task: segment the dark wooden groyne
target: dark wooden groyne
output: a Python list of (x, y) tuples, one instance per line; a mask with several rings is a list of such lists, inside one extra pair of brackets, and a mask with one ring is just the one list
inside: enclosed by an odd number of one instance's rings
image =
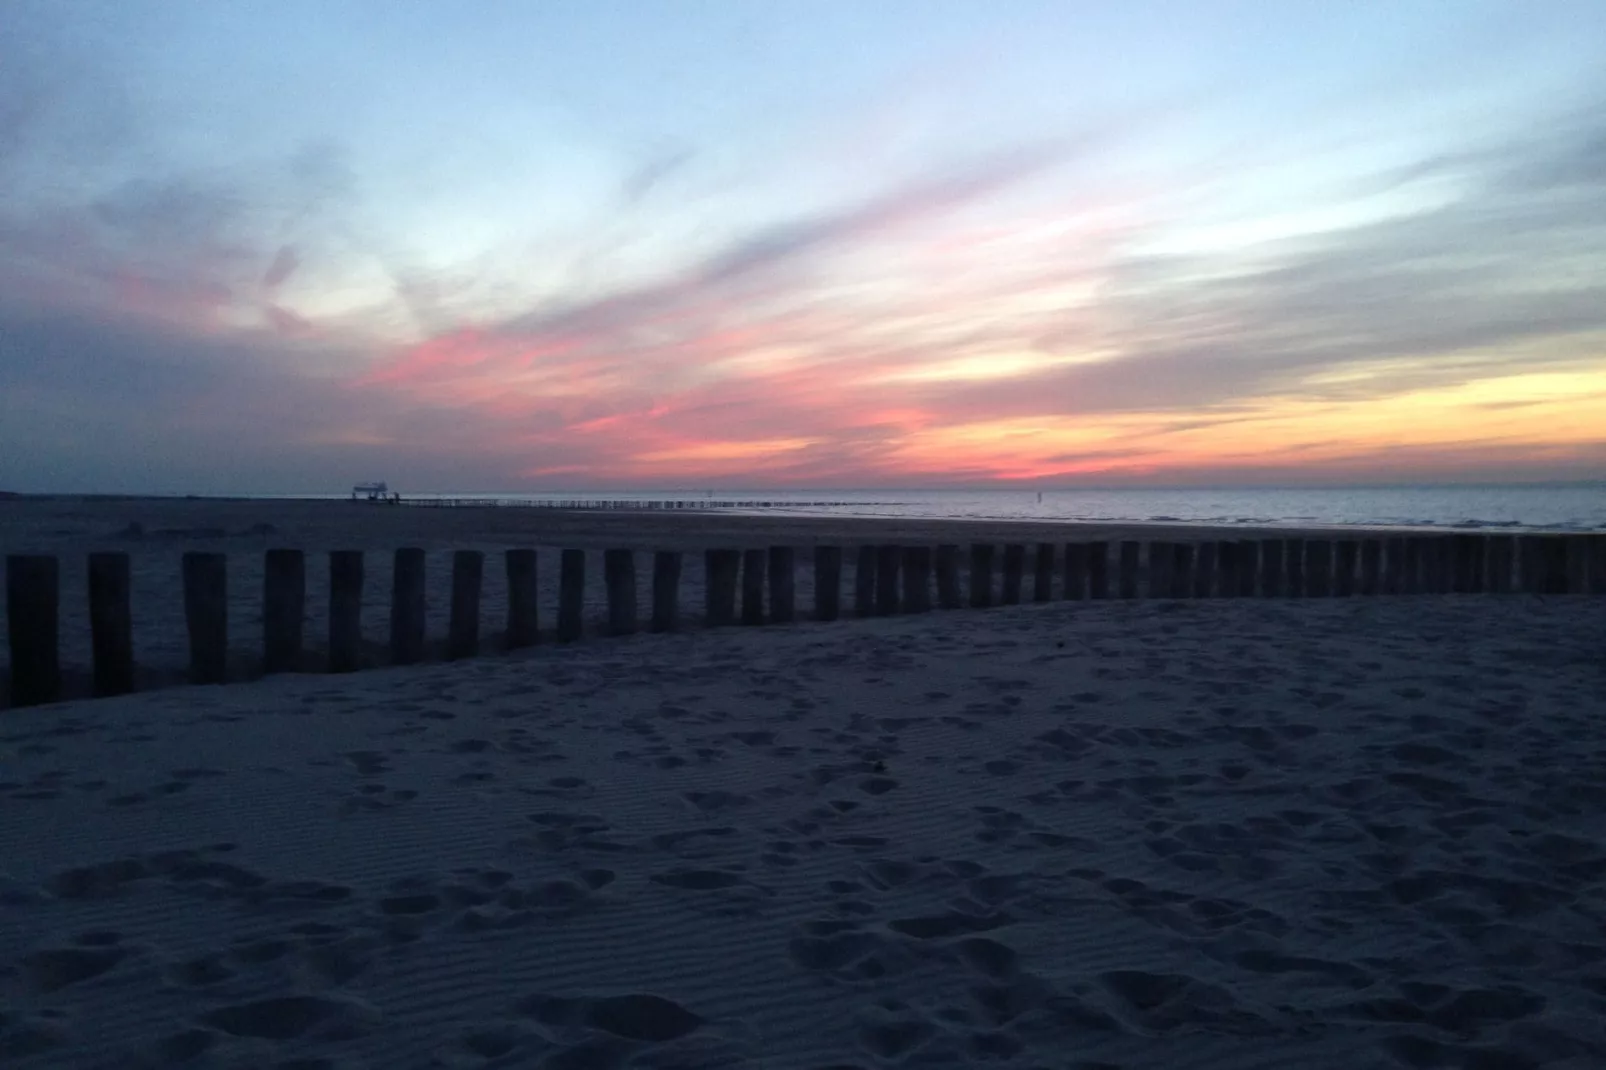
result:
[[(851, 615), (843, 598), (845, 554), (840, 546), (815, 546), (804, 552), (813, 570), (813, 605), (800, 608), (794, 593), (802, 554), (790, 546), (709, 549), (704, 554), (703, 627), (754, 626), (995, 606), (1060, 600), (1398, 597), (1422, 595), (1606, 595), (1606, 534), (1459, 534), (1170, 541), (1078, 541), (1035, 545), (860, 545), (853, 556)], [(39, 705), (62, 699), (60, 561), (51, 555), (10, 555), (5, 559), (11, 706)], [(566, 549), (557, 554), (558, 602), (550, 629), (539, 611), (536, 550), (508, 549), (502, 557), (508, 619), (499, 646), (508, 651), (545, 641), (572, 642), (585, 638), (586, 550)], [(94, 694), (113, 695), (131, 692), (136, 678), (129, 554), (99, 551), (88, 557), (88, 590)], [(683, 553), (666, 550), (651, 553), (646, 621), (636, 598), (641, 554), (614, 548), (603, 552), (607, 635), (675, 631), (685, 626), (680, 603)], [(229, 681), (228, 561), (222, 553), (188, 552), (182, 559), (182, 607), (188, 639), (188, 680), (198, 684)], [(268, 549), (263, 562), (261, 668), (266, 673), (307, 669), (306, 555), (300, 549)], [(363, 665), (361, 616), (366, 605), (362, 551), (331, 551), (326, 639), (319, 668), (346, 673)], [(394, 550), (389, 597), (388, 665), (416, 664), (427, 656), (424, 550)], [(484, 552), (460, 549), (453, 554), (445, 658), (468, 658), (484, 653), (479, 614), (487, 577)]]
[(422, 498), (400, 499), (396, 504), (418, 507), (444, 508), (543, 508), (567, 511), (607, 510), (622, 511), (699, 511), (729, 509), (784, 509), (873, 506), (895, 504), (857, 501), (745, 499), (607, 499), (589, 498), (567, 499), (469, 498)]

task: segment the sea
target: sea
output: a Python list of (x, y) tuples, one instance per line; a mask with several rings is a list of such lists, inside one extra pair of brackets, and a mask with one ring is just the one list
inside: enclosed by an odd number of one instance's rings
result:
[(1196, 524), (1204, 526), (1287, 527), (1328, 526), (1410, 530), (1606, 531), (1606, 483), (1396, 486), (1368, 488), (1185, 488), (917, 490), (670, 490), (597, 492), (404, 494), (407, 499), (450, 498), (491, 499), (507, 503), (572, 501), (611, 502), (686, 500), (719, 503), (734, 511), (806, 515), (1119, 524)]

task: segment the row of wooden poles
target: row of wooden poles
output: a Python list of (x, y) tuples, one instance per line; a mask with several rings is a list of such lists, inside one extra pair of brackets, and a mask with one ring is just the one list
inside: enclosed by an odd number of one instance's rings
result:
[(699, 499), (648, 500), (642, 499), (518, 499), (496, 498), (405, 498), (401, 504), (428, 507), (531, 507), (567, 510), (691, 510), (781, 508), (812, 508), (875, 504), (862, 502)]
[[(1144, 573), (1149, 597), (1332, 597), (1453, 593), (1606, 594), (1606, 535), (1457, 535), (1368, 539), (1299, 538), (1184, 542), (1076, 542), (1035, 546), (1031, 600), (1137, 598)], [(968, 546), (968, 593), (962, 585), (960, 546), (858, 546), (852, 608), (859, 617), (994, 605), (997, 564), (997, 604), (1023, 602), (1029, 547), (975, 544)], [(62, 694), (58, 644), (59, 566), (55, 556), (13, 555), (6, 560), (12, 706), (52, 702)], [(788, 623), (795, 621), (795, 548), (706, 550), (705, 625)], [(88, 586), (95, 693), (124, 694), (135, 686), (128, 554), (102, 551), (88, 556)], [(183, 556), (182, 577), (191, 682), (218, 683), (228, 679), (227, 559), (222, 553), (190, 552)], [(264, 673), (301, 668), (305, 650), (305, 554), (296, 549), (269, 549), (265, 555), (262, 612)], [(355, 671), (361, 661), (364, 553), (332, 551), (329, 556), (328, 671)], [(389, 661), (409, 665), (425, 658), (425, 551), (406, 547), (395, 551), (390, 608)], [(480, 652), (480, 604), (486, 555), (467, 549), (454, 552), (446, 657), (469, 658)], [(507, 592), (506, 649), (530, 646), (538, 640), (537, 555), (534, 549), (508, 549), (504, 555)], [(636, 552), (612, 548), (603, 552), (608, 635), (629, 635), (639, 630)], [(561, 550), (555, 639), (564, 643), (582, 638), (587, 552)], [(652, 553), (649, 631), (668, 632), (678, 628), (682, 552)], [(819, 545), (813, 549), (815, 620), (828, 621), (841, 617), (843, 549)]]

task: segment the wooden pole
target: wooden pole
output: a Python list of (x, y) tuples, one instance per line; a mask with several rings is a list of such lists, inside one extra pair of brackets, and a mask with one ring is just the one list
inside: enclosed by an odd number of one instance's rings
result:
[(586, 555), (584, 549), (563, 549), (560, 555), (559, 602), (556, 632), (558, 642), (573, 642), (582, 639), (584, 628), (584, 609), (586, 566)]
[(878, 552), (876, 547), (867, 545), (859, 547), (856, 554), (855, 575), (855, 615), (860, 618), (874, 616), (876, 608), (876, 594), (878, 586), (877, 574)]
[(1565, 537), (1567, 561), (1567, 588), (1569, 593), (1578, 594), (1588, 594), (1590, 589), (1590, 572), (1591, 536), (1586, 534), (1573, 534)]
[(1518, 577), (1517, 588), (1520, 592), (1530, 594), (1543, 594), (1544, 558), (1544, 537), (1540, 535), (1525, 534), (1516, 537), (1516, 544)]
[[(1286, 539), (1266, 539), (1259, 543), (1258, 565), (1260, 588), (1265, 597), (1276, 598), (1286, 597), (1289, 592), (1285, 567)], [(1250, 574), (1248, 581), (1249, 589), (1253, 592), (1253, 573), (1257, 566), (1254, 562), (1245, 561), (1240, 564), (1243, 571)]]
[(901, 547), (893, 545), (883, 545), (877, 550), (876, 571), (877, 582), (876, 591), (876, 614), (882, 616), (895, 615), (899, 608), (899, 587), (902, 552)]
[(1305, 581), (1307, 596), (1317, 598), (1324, 598), (1333, 596), (1333, 552), (1331, 539), (1308, 539), (1305, 544)]
[(741, 558), (739, 551), (732, 549), (717, 549), (705, 551), (705, 580), (706, 624), (711, 627), (735, 625), (738, 582)]
[(1398, 536), (1391, 536), (1382, 541), (1383, 557), (1381, 570), (1380, 593), (1392, 596), (1403, 593), (1402, 579), (1403, 575), (1404, 539)]
[(903, 570), (903, 600), (905, 613), (925, 613), (931, 610), (931, 578), (932, 562), (930, 546), (919, 545), (904, 547), (902, 564)]
[(994, 557), (994, 547), (990, 544), (972, 544), (970, 550), (971, 563), (970, 570), (970, 608), (986, 608), (992, 606), (992, 580)]
[(1023, 578), (1025, 559), (1025, 546), (1021, 544), (1005, 544), (1003, 551), (1003, 573), (1000, 603), (1006, 605), (1019, 604), (1022, 596)]
[(1479, 534), (1471, 537), (1469, 574), (1470, 586), (1469, 593), (1479, 594), (1486, 593), (1488, 589), (1488, 561), (1489, 539), (1487, 535)]
[(1147, 545), (1147, 582), (1146, 595), (1150, 598), (1170, 598), (1172, 589), (1172, 574), (1174, 567), (1174, 559), (1172, 545), (1169, 541), (1153, 541)]
[(1087, 581), (1089, 598), (1095, 600), (1108, 600), (1111, 596), (1109, 545), (1106, 541), (1095, 541), (1087, 544), (1087, 562), (1088, 570)]
[(1335, 571), (1333, 589), (1334, 595), (1340, 597), (1353, 597), (1356, 591), (1359, 545), (1355, 539), (1338, 539), (1334, 544)]
[(447, 658), (453, 660), (475, 657), (478, 653), (480, 622), (480, 603), (483, 575), (484, 552), (473, 550), (459, 550), (454, 552), (451, 580), (451, 598), (448, 631)]
[(1383, 541), (1378, 539), (1370, 538), (1360, 542), (1360, 568), (1358, 593), (1363, 596), (1378, 596), (1382, 591), (1381, 581), (1382, 575), (1382, 561)]
[(1056, 546), (1052, 543), (1039, 543), (1036, 549), (1033, 578), (1033, 600), (1040, 603), (1049, 601), (1053, 598), (1054, 576), (1056, 561)]
[(1429, 577), (1428, 588), (1430, 593), (1439, 594), (1453, 593), (1455, 586), (1455, 545), (1453, 536), (1438, 536), (1431, 539), (1425, 556)]
[(182, 578), (190, 658), (189, 679), (194, 684), (214, 684), (226, 682), (227, 676), (228, 628), (227, 578), (226, 559), (224, 554), (190, 551), (182, 557)]
[(1477, 536), (1466, 534), (1458, 534), (1450, 536), (1452, 592), (1460, 594), (1472, 593), (1474, 588), (1473, 572), (1474, 568), (1473, 557)]
[(1595, 595), (1606, 595), (1606, 533), (1597, 533), (1589, 536), (1590, 542), (1590, 594)]
[(535, 645), (539, 639), (538, 582), (538, 565), (537, 550), (530, 548), (514, 548), (505, 551), (505, 566), (508, 588), (507, 621), (505, 643), (507, 649), (512, 650)]
[(1283, 541), (1284, 555), (1284, 562), (1286, 570), (1286, 593), (1289, 597), (1300, 598), (1307, 596), (1306, 565), (1305, 560), (1306, 540), (1299, 538), (1288, 538)]
[(1195, 544), (1195, 552), (1192, 596), (1196, 598), (1210, 598), (1215, 596), (1218, 565), (1217, 557), (1218, 543), (1207, 540)]
[(126, 552), (99, 552), (88, 555), (88, 587), (93, 656), (94, 693), (98, 696), (110, 696), (129, 693), (134, 690), (134, 665), (130, 592), (130, 559)]
[(952, 544), (938, 545), (935, 552), (935, 566), (938, 606), (946, 611), (960, 608), (963, 602), (961, 592), (959, 564), (959, 547)]
[(1543, 535), (1544, 554), (1543, 593), (1549, 595), (1562, 595), (1568, 593), (1568, 574), (1567, 537), (1562, 535)]
[(835, 621), (840, 615), (842, 556), (841, 548), (836, 546), (815, 546), (813, 553), (815, 579), (814, 583), (815, 619), (821, 621)]
[(1137, 599), (1139, 591), (1140, 557), (1142, 546), (1140, 542), (1128, 540), (1120, 543), (1119, 572), (1118, 578), (1119, 588), (1119, 598), (1124, 599)]
[(396, 665), (409, 665), (424, 660), (426, 627), (425, 551), (421, 548), (398, 548), (394, 553), (390, 629), (391, 660)]
[(764, 594), (767, 576), (767, 555), (763, 549), (749, 549), (742, 552), (741, 579), (742, 602), (741, 609), (741, 623), (750, 627), (765, 624), (765, 603)]
[(1070, 600), (1083, 600), (1089, 598), (1090, 576), (1090, 544), (1079, 542), (1066, 543), (1064, 550), (1064, 575), (1063, 598)]
[(768, 553), (769, 592), (770, 598), (770, 618), (773, 623), (788, 624), (795, 622), (795, 550), (789, 546), (772, 546)]
[(1238, 583), (1233, 592), (1237, 597), (1252, 598), (1257, 594), (1257, 580), (1260, 570), (1261, 542), (1253, 539), (1236, 540), (1238, 563)]
[(338, 550), (329, 552), (329, 578), (330, 586), (328, 632), (328, 670), (332, 673), (345, 673), (355, 671), (361, 666), (361, 612), (364, 577), (364, 556), (361, 550)]
[(682, 566), (682, 554), (677, 551), (660, 550), (654, 553), (653, 566), (652, 611), (649, 627), (652, 632), (659, 633), (674, 632), (678, 626), (678, 599)]
[(1415, 595), (1425, 593), (1424, 570), (1425, 539), (1416, 535), (1403, 537), (1399, 568), (1399, 590), (1402, 595)]
[(18, 707), (56, 702), (62, 696), (59, 650), (59, 563), (53, 555), (7, 555), (6, 582), (8, 640), (11, 663), (10, 704)]
[(636, 633), (638, 624), (635, 554), (631, 549), (616, 548), (604, 550), (604, 575), (608, 605), (608, 631), (611, 636), (626, 636)]
[(1488, 592), (1495, 594), (1511, 594), (1514, 590), (1515, 538), (1510, 535), (1493, 535), (1488, 538), (1486, 551), (1488, 563)]
[(1239, 597), (1239, 580), (1239, 542), (1231, 540), (1222, 540), (1217, 547), (1216, 562), (1219, 575), (1220, 590), (1222, 597)]
[(277, 548), (266, 551), (264, 566), (263, 611), (263, 673), (293, 672), (300, 668), (303, 646), (305, 595), (304, 553), (298, 549)]
[(1194, 543), (1187, 541), (1174, 542), (1172, 551), (1171, 596), (1179, 599), (1192, 597), (1194, 588), (1194, 575), (1196, 564)]

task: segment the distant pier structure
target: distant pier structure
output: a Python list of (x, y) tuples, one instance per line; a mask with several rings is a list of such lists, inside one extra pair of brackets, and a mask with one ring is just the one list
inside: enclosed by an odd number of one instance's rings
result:
[(356, 501), (364, 499), (371, 502), (399, 503), (400, 495), (389, 492), (386, 482), (381, 481), (354, 484), (351, 494), (351, 500)]

